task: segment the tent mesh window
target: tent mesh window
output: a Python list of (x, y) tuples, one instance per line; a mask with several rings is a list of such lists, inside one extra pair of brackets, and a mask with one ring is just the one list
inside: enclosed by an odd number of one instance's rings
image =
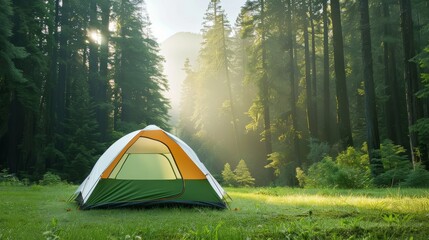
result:
[(180, 179), (182, 178), (171, 153), (167, 146), (161, 142), (151, 139), (143, 137), (140, 137), (125, 153), (108, 178), (130, 180), (167, 180)]

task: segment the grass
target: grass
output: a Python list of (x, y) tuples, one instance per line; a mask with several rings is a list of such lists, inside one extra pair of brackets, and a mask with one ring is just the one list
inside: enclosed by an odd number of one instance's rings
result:
[(96, 210), (84, 211), (78, 210), (76, 205), (67, 200), (77, 187), (68, 185), (42, 186), (35, 185), (30, 187), (22, 186), (0, 186), (0, 239), (426, 239), (429, 234), (429, 191), (424, 189), (395, 189), (349, 190), (302, 189), (280, 188), (227, 188), (228, 193), (233, 199), (228, 210), (221, 211), (204, 208), (169, 208)]

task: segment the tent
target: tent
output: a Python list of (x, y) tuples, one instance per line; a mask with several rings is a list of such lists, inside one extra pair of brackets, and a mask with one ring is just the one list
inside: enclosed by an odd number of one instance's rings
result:
[(172, 203), (208, 206), (219, 208), (227, 208), (224, 199), (226, 193), (199, 159), (193, 150), (185, 143), (177, 137), (153, 125), (151, 125), (141, 130), (135, 131), (124, 136), (111, 145), (100, 157), (87, 177), (72, 196), (80, 205), (82, 210), (100, 207), (116, 207), (140, 205), (144, 206), (156, 204)]

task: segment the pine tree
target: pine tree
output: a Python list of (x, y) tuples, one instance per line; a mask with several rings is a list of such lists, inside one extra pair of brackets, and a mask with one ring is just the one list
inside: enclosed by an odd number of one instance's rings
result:
[[(258, 129), (259, 125), (261, 120), (263, 130), (261, 134), (265, 147), (265, 155), (267, 160), (273, 152), (273, 147), (271, 123), (270, 100), (270, 92), (273, 86), (270, 86), (271, 80), (268, 76), (269, 67), (268, 62), (269, 53), (268, 52), (267, 40), (268, 28), (266, 12), (267, 11), (266, 0), (248, 0), (242, 10), (241, 28), (243, 38), (252, 38), (256, 44), (251, 47), (249, 53), (252, 57), (249, 64), (254, 66), (247, 71), (248, 78), (252, 80), (258, 89), (258, 93), (248, 111), (248, 115), (254, 120), (245, 127), (248, 129)], [(274, 172), (270, 170), (268, 181), (274, 181)]]
[(81, 78), (77, 78), (72, 84), (70, 105), (68, 111), (69, 113), (65, 123), (65, 128), (66, 132), (64, 140), (66, 144), (65, 154), (67, 157), (67, 162), (61, 170), (63, 177), (61, 178), (77, 183), (83, 181), (97, 160), (97, 157), (105, 147), (99, 140), (99, 134), (94, 108), (94, 104), (91, 104), (90, 98), (88, 92), (88, 84), (83, 80), (86, 79), (82, 76)]
[(232, 170), (231, 171), (231, 167), (229, 163), (226, 163), (222, 172), (223, 184), (229, 186), (235, 186), (237, 182), (236, 181), (236, 176)]
[[(220, 148), (230, 156), (238, 156), (239, 148), (236, 125), (237, 126), (234, 106), (236, 98), (233, 94), (234, 84), (231, 77), (231, 57), (232, 53), (231, 48), (231, 40), (229, 37), (231, 30), (219, 0), (212, 0), (209, 4), (205, 14), (202, 32), (202, 43), (195, 69), (191, 69), (189, 61), (185, 62), (185, 70), (188, 75), (183, 84), (183, 88), (181, 112), (181, 128), (183, 132), (182, 138), (186, 133), (189, 140), (196, 142), (194, 147), (198, 150), (198, 154), (203, 156), (204, 163), (209, 166), (219, 163), (216, 167), (220, 169), (227, 159), (223, 160), (218, 154), (213, 154)], [(224, 141), (212, 141), (215, 139), (224, 139)], [(218, 131), (223, 128), (227, 131)]]
[[(9, 123), (10, 115), (14, 113), (10, 112), (12, 103), (10, 99), (12, 98), (16, 98), (16, 91), (19, 86), (27, 82), (22, 73), (15, 65), (16, 64), (12, 61), (17, 58), (23, 58), (27, 55), (22, 47), (16, 47), (9, 39), (12, 34), (12, 24), (11, 17), (13, 13), (10, 0), (0, 0), (0, 20), (2, 23), (0, 27), (0, 106), (0, 139), (2, 144), (0, 156), (0, 164), (4, 168), (9, 168), (10, 172), (17, 173), (16, 145), (20, 143), (17, 140), (11, 144), (9, 141), (7, 134), (12, 134)], [(16, 154), (11, 154), (12, 150)]]
[(115, 116), (120, 118), (120, 122), (115, 118), (116, 130), (127, 132), (140, 128), (150, 124), (155, 124), (164, 129), (168, 129), (168, 117), (169, 101), (163, 96), (163, 92), (169, 89), (165, 77), (162, 73), (162, 58), (158, 53), (158, 45), (150, 36), (146, 31), (149, 27), (149, 22), (147, 22), (142, 0), (123, 0), (119, 2), (115, 2), (113, 9), (117, 17), (118, 27), (115, 39), (116, 48), (115, 59), (115, 77), (116, 99)]
[(235, 169), (234, 172), (236, 179), (237, 184), (240, 186), (253, 186), (254, 184), (255, 179), (252, 177), (250, 172), (244, 160), (242, 159), (241, 159)]
[[(9, 39), (12, 44), (25, 50), (28, 53), (23, 57), (15, 57), (13, 61), (16, 68), (22, 72), (22, 76), (28, 81), (22, 81), (17, 84), (10, 85), (9, 112), (8, 127), (7, 132), (8, 138), (7, 143), (7, 159), (12, 164), (10, 167), (11, 172), (27, 174), (31, 174), (30, 169), (35, 165), (36, 159), (40, 152), (35, 137), (39, 135), (38, 128), (39, 105), (40, 97), (39, 93), (47, 72), (47, 62), (43, 52), (45, 37), (43, 20), (46, 16), (46, 8), (42, 0), (28, 2), (13, 1), (13, 14), (10, 19), (13, 21), (12, 34)], [(34, 15), (41, 16), (35, 19)]]

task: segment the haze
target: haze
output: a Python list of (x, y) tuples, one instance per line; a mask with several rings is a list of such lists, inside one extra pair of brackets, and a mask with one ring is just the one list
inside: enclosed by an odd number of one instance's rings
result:
[[(170, 98), (172, 107), (170, 111), (171, 118), (170, 123), (175, 126), (178, 115), (180, 100), (181, 87), (185, 74), (183, 70), (183, 66), (186, 58), (190, 58), (191, 64), (194, 64), (199, 50), (201, 38), (199, 34), (202, 27), (203, 18), (210, 1), (206, 0), (146, 0), (146, 7), (151, 23), (151, 30), (153, 35), (157, 40), (161, 48), (161, 55), (165, 57), (164, 68), (164, 73), (168, 79), (170, 90), (166, 93), (166, 97)], [(232, 26), (246, 0), (231, 0), (222, 2), (222, 7), (226, 13), (229, 21)]]

